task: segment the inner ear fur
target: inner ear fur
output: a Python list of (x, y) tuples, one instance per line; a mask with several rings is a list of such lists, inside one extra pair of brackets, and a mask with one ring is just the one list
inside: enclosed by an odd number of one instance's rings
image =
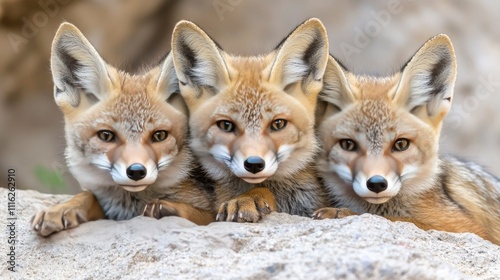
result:
[[(176, 73), (173, 61), (173, 57), (172, 52), (169, 52), (159, 67), (159, 72), (156, 84), (156, 91), (160, 96), (162, 100), (168, 103), (176, 109), (182, 113), (187, 116), (188, 114), (188, 110), (183, 98), (180, 93), (179, 82)], [(155, 72), (155, 69), (151, 70)]]
[(342, 109), (355, 101), (355, 97), (350, 88), (347, 76), (348, 73), (345, 67), (336, 59), (330, 55), (328, 61), (325, 73), (323, 79), (323, 87), (319, 95), (319, 100), (327, 103), (332, 105), (337, 108), (337, 111), (343, 110)]
[(393, 100), (397, 103), (406, 107), (408, 111), (429, 122), (436, 126), (441, 122), (450, 109), (452, 101), (457, 69), (455, 54), (452, 44), (448, 36), (441, 34), (430, 39), (423, 45), (403, 68), (400, 81)]
[[(88, 40), (85, 37), (75, 26), (69, 23), (63, 23), (59, 28), (52, 43), (51, 56), (51, 68), (54, 85), (54, 95), (56, 103), (65, 111), (78, 107), (83, 103), (87, 104), (96, 102), (104, 98), (109, 94), (113, 82), (110, 77), (110, 71), (114, 71), (113, 67), (108, 66)], [(81, 101), (82, 96), (87, 100)]]
[[(230, 82), (229, 73), (227, 69), (226, 64), (221, 54), (221, 50), (218, 46), (205, 32), (192, 22), (186, 21), (180, 21), (174, 29), (172, 41), (172, 45), (173, 61), (179, 82), (184, 85), (194, 88), (205, 87), (213, 88), (219, 90)], [(199, 94), (199, 90), (194, 91)]]
[(321, 82), (325, 71), (328, 59), (328, 39), (326, 30), (320, 20), (315, 18), (311, 18), (300, 25), (278, 46), (276, 57), (271, 68), (269, 80), (273, 83), (281, 85), (283, 89), (292, 84), (301, 81), (306, 88), (310, 82)]

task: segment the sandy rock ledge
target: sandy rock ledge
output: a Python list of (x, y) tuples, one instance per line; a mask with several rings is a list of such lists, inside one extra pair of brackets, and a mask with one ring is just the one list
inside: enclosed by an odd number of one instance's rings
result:
[[(30, 230), (29, 221), (34, 213), (68, 197), (63, 195), (47, 195), (32, 191), (17, 191), (16, 196), (16, 269), (14, 273), (7, 270), (8, 230), (4, 225), (1, 249), (1, 279), (8, 279), (226, 279), (497, 279), (500, 274), (500, 247), (471, 234), (453, 234), (436, 231), (423, 231), (408, 223), (391, 222), (377, 216), (365, 215), (337, 220), (318, 221), (275, 212), (258, 224), (213, 223), (207, 226), (197, 226), (184, 219), (173, 217), (158, 220), (142, 217), (120, 222), (105, 220), (87, 223), (75, 229), (56, 234), (49, 238), (40, 238)], [(0, 213), (0, 220), (7, 225), (7, 189), (0, 188), (0, 195), (3, 207)]]

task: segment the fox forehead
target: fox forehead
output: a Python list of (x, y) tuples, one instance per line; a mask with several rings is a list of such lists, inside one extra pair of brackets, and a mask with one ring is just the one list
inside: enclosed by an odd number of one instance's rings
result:
[(398, 73), (389, 77), (358, 76), (353, 74), (349, 73), (347, 78), (349, 82), (350, 87), (356, 97), (357, 100), (372, 99), (381, 99), (390, 100), (395, 93), (400, 79), (400, 73)]
[(385, 100), (375, 99), (360, 100), (353, 108), (348, 111), (344, 119), (343, 124), (344, 129), (349, 130), (351, 134), (354, 133), (353, 137), (362, 139), (366, 146), (365, 148), (369, 154), (380, 154), (384, 149), (385, 144), (393, 138), (397, 133), (396, 118), (396, 114)]
[(357, 76), (352, 74), (348, 74), (349, 87), (352, 91), (356, 101), (341, 114), (338, 123), (333, 129), (332, 134), (335, 138), (348, 137), (359, 138), (364, 142), (369, 153), (380, 154), (383, 150), (384, 144), (393, 140), (396, 135), (409, 132), (407, 125), (404, 123), (407, 119), (403, 116), (397, 105), (392, 102), (392, 96), (395, 92), (398, 85), (400, 74), (399, 73), (390, 77), (385, 77)]
[(291, 110), (290, 106), (285, 106), (283, 99), (283, 92), (274, 87), (267, 82), (268, 78), (266, 73), (266, 69), (270, 64), (266, 57), (232, 57), (228, 59), (231, 70), (232, 82), (222, 95), (223, 101), (214, 111), (213, 116), (220, 115), (226, 115), (238, 120), (244, 121), (247, 129), (257, 129), (262, 125), (262, 121), (274, 118), (277, 115), (291, 115)]
[(90, 115), (86, 116), (82, 123), (85, 123), (87, 119), (92, 119), (95, 126), (107, 126), (130, 136), (137, 135), (151, 130), (155, 127), (161, 126), (167, 128), (172, 125), (170, 120), (166, 117), (165, 110), (161, 105), (164, 100), (159, 100), (155, 93), (154, 82), (149, 75), (137, 76), (130, 75), (126, 73), (120, 72), (114, 78), (114, 89), (107, 99), (96, 105), (95, 110), (91, 110)]

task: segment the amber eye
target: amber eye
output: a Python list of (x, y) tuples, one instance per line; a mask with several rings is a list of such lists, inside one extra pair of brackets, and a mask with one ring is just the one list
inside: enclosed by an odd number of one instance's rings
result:
[(101, 130), (97, 132), (97, 134), (98, 138), (105, 142), (113, 142), (115, 140), (115, 136), (114, 133), (108, 130)]
[(284, 129), (287, 125), (287, 120), (281, 119), (275, 119), (271, 124), (271, 130), (274, 131), (278, 131)]
[(222, 120), (217, 122), (217, 126), (220, 127), (218, 128), (225, 132), (234, 132), (235, 130), (235, 125), (231, 122), (226, 120)]
[(160, 142), (165, 140), (168, 136), (168, 132), (164, 130), (157, 130), (159, 131), (155, 131), (152, 136), (152, 142)]
[(339, 142), (340, 146), (343, 150), (350, 151), (356, 151), (357, 149), (357, 143), (350, 139), (341, 139)]
[(392, 149), (393, 151), (397, 151), (399, 152), (404, 151), (408, 149), (410, 145), (410, 140), (409, 140), (405, 138), (398, 138), (394, 143)]

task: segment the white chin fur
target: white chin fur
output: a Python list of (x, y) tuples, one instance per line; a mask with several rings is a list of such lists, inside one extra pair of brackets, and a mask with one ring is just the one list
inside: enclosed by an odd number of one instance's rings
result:
[(144, 185), (140, 186), (122, 186), (124, 189), (130, 192), (139, 192), (147, 188), (149, 186), (147, 185)]
[(370, 203), (375, 204), (381, 204), (386, 202), (392, 198), (393, 197), (364, 197), (365, 200)]
[(240, 178), (249, 183), (253, 184), (257, 184), (262, 182), (266, 180), (268, 177), (252, 178), (247, 178), (249, 177), (245, 178), (241, 177)]

